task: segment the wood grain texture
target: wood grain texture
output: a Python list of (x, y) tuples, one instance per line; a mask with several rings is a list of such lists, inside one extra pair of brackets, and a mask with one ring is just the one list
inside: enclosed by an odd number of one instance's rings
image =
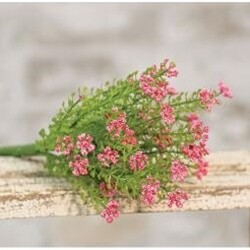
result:
[[(84, 205), (79, 196), (71, 190), (71, 185), (62, 179), (54, 178), (50, 177), (43, 168), (43, 158), (22, 159), (7, 157), (0, 157), (0, 218), (23, 218), (36, 217), (55, 216), (92, 215), (98, 213), (90, 206)], [(157, 212), (172, 211), (186, 211), (221, 209), (250, 208), (250, 152), (246, 151), (233, 151), (231, 152), (222, 152), (214, 153), (209, 156), (210, 168), (209, 174), (202, 182), (198, 181), (194, 178), (190, 178), (188, 182), (183, 187), (190, 195), (190, 199), (185, 204), (182, 209), (169, 209), (163, 202), (151, 207), (147, 207), (134, 200), (121, 199), (121, 212), (126, 213)]]

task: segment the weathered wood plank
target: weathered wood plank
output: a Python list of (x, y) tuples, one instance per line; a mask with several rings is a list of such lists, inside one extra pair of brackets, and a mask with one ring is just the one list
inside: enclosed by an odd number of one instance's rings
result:
[[(61, 179), (49, 177), (43, 168), (42, 159), (22, 159), (7, 157), (0, 157), (0, 218), (22, 218), (51, 216), (86, 215), (96, 214), (96, 211), (90, 206), (84, 205), (78, 195), (72, 191), (69, 184)], [(183, 211), (187, 210), (191, 211), (200, 210), (223, 209), (244, 208), (250, 208), (250, 152), (246, 151), (234, 151), (232, 152), (221, 152), (215, 153), (209, 156), (210, 166), (210, 171), (208, 176), (201, 182), (192, 177), (187, 184), (183, 185), (184, 189), (189, 192), (191, 196), (189, 200), (182, 209), (169, 209), (163, 202), (151, 207), (147, 207), (134, 200), (121, 200), (122, 208), (122, 213), (151, 212), (176, 211)]]

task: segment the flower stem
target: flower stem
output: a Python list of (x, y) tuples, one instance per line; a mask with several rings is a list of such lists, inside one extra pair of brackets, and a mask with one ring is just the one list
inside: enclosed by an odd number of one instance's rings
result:
[(199, 100), (200, 99), (196, 98), (194, 99), (193, 99), (181, 102), (178, 103), (178, 102), (170, 104), (172, 107), (180, 106), (183, 105), (192, 103), (199, 102)]
[(26, 156), (37, 155), (41, 155), (42, 153), (37, 149), (36, 144), (27, 144), (23, 145), (16, 145), (12, 146), (0, 147), (0, 155), (3, 156), (13, 156), (17, 157)]

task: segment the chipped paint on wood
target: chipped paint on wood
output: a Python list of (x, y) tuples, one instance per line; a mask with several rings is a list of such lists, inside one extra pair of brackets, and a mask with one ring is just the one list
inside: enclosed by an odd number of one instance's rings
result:
[[(61, 216), (90, 215), (98, 213), (90, 205), (84, 205), (78, 194), (72, 191), (69, 183), (62, 179), (49, 176), (43, 168), (43, 158), (22, 159), (7, 157), (0, 157), (0, 218), (23, 218), (53, 216)], [(220, 209), (250, 208), (250, 152), (246, 151), (233, 151), (231, 152), (220, 152), (212, 154), (208, 157), (210, 164), (210, 171), (208, 176), (202, 181), (198, 181), (194, 178), (190, 178), (188, 182), (183, 185), (183, 189), (190, 193), (190, 199), (185, 204), (182, 209), (170, 209), (166, 206), (165, 202), (161, 202), (156, 205), (151, 207), (147, 207), (134, 200), (120, 199), (122, 213), (129, 213), (179, 211), (190, 211)]]

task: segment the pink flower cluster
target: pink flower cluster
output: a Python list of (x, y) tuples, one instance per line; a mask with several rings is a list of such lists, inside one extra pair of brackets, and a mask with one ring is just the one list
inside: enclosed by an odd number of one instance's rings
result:
[(208, 150), (206, 148), (204, 143), (202, 142), (198, 143), (200, 144), (189, 144), (182, 147), (182, 152), (186, 155), (187, 155), (189, 159), (195, 162), (199, 162), (203, 160), (203, 157), (209, 154)]
[(205, 156), (209, 154), (204, 142), (200, 142), (199, 144), (189, 144), (182, 147), (182, 152), (186, 155), (187, 155), (190, 160), (197, 164), (198, 170), (197, 168), (196, 174), (197, 178), (201, 179), (203, 175), (204, 176), (207, 175), (207, 171), (208, 163), (204, 158)]
[(77, 144), (76, 144), (78, 149), (79, 149), (82, 155), (85, 156), (89, 153), (93, 152), (95, 150), (95, 146), (93, 143), (92, 145), (93, 137), (87, 134), (82, 134), (77, 137)]
[[(216, 93), (214, 90), (208, 89), (201, 89), (198, 94), (200, 103), (204, 106), (205, 110), (210, 111), (214, 105), (219, 104), (219, 101), (216, 97)], [(218, 84), (219, 92), (222, 96), (229, 98), (232, 98), (233, 96), (231, 91), (227, 85), (223, 82), (221, 80)]]
[(216, 94), (214, 90), (206, 89), (204, 88), (199, 91), (199, 99), (200, 103), (204, 106), (205, 110), (210, 111), (211, 111), (212, 107), (220, 102), (218, 100), (216, 97)]
[(127, 124), (124, 130), (124, 135), (122, 139), (122, 142), (120, 142), (124, 145), (135, 145), (137, 144), (137, 140), (135, 135), (135, 131), (134, 130), (129, 128)]
[(174, 205), (178, 208), (182, 208), (184, 203), (184, 202), (188, 200), (188, 195), (187, 193), (183, 191), (177, 190), (178, 191), (170, 192), (167, 194), (167, 204), (170, 208)]
[(61, 153), (66, 156), (70, 155), (72, 152), (74, 148), (74, 145), (71, 137), (69, 136), (64, 136), (63, 138), (59, 137), (57, 140), (57, 142), (55, 146), (55, 152), (60, 153)]
[(140, 87), (144, 93), (145, 94), (149, 96), (157, 102), (161, 102), (169, 93), (169, 95), (173, 95), (177, 94), (177, 91), (165, 81), (158, 81), (153, 78), (153, 77), (145, 75), (142, 75), (140, 78)]
[(111, 198), (116, 195), (116, 190), (114, 188), (110, 187), (108, 187), (108, 186), (105, 182), (101, 182), (99, 185), (99, 187), (103, 196)]
[(113, 200), (111, 200), (107, 205), (105, 209), (101, 212), (101, 217), (103, 217), (108, 223), (112, 223), (114, 219), (119, 217), (120, 214), (119, 209), (119, 203), (117, 201)]
[[(208, 139), (208, 126), (204, 126), (202, 122), (201, 122), (196, 114), (190, 114), (188, 117), (190, 131), (193, 133), (195, 140), (202, 140), (198, 145), (192, 144), (187, 145), (182, 148), (183, 153), (185, 153), (191, 160), (197, 164), (197, 169), (195, 173), (198, 179), (202, 179), (203, 176), (207, 175), (208, 171), (208, 162), (203, 157), (208, 154), (208, 150), (205, 148), (205, 144)], [(215, 91), (206, 89), (202, 89), (199, 93), (199, 98), (200, 102), (204, 107), (209, 112), (215, 104), (219, 104), (219, 100), (215, 97), (218, 95)], [(225, 97), (232, 98), (232, 93), (228, 86), (224, 82), (219, 82), (218, 85), (220, 94)]]
[(125, 130), (127, 124), (126, 123), (126, 114), (124, 113), (120, 113), (122, 114), (119, 114), (118, 118), (113, 120), (109, 122), (106, 128), (109, 133), (116, 137), (119, 137), (121, 133), (121, 132)]
[(158, 191), (158, 190), (160, 187), (160, 182), (149, 176), (148, 175), (146, 184), (142, 185), (141, 194), (141, 201), (146, 205), (153, 205), (155, 201)]
[(145, 167), (147, 163), (148, 158), (149, 157), (142, 152), (143, 151), (139, 151), (134, 154), (135, 155), (130, 156), (129, 161), (129, 165), (131, 170), (135, 171), (139, 170), (143, 170)]
[(187, 119), (189, 123), (189, 128), (193, 135), (195, 140), (199, 141), (200, 139), (200, 143), (196, 144), (191, 144), (187, 145), (182, 148), (182, 152), (188, 156), (190, 160), (194, 162), (197, 166), (197, 169), (195, 174), (198, 179), (202, 179), (203, 176), (207, 175), (208, 170), (208, 162), (203, 158), (209, 153), (206, 147), (205, 143), (207, 142), (208, 138), (208, 134), (209, 130), (208, 126), (204, 126), (203, 122), (200, 120), (197, 114), (192, 113), (187, 116)]
[[(135, 135), (135, 131), (128, 126), (126, 119), (126, 115), (123, 111), (122, 113), (118, 113), (118, 117), (115, 119), (110, 121), (107, 126), (106, 128), (109, 133), (114, 137), (120, 137), (122, 145), (136, 145), (137, 143), (137, 139)], [(116, 108), (114, 111), (118, 112), (118, 110)]]
[(198, 163), (197, 169), (195, 174), (198, 179), (200, 180), (205, 176), (207, 175), (208, 171), (208, 162), (204, 160), (200, 160)]
[(186, 165), (180, 161), (178, 160), (174, 160), (171, 165), (170, 169), (171, 175), (171, 179), (174, 181), (179, 182), (183, 182), (187, 176), (188, 174), (188, 170)]
[(223, 96), (228, 98), (232, 98), (233, 96), (231, 91), (227, 85), (223, 82), (219, 82), (218, 84), (219, 90), (222, 95)]
[(118, 161), (119, 155), (117, 151), (116, 150), (112, 150), (108, 145), (103, 151), (103, 153), (99, 153), (97, 156), (98, 159), (102, 165), (103, 166), (108, 167), (112, 164), (116, 164)]
[(69, 164), (69, 166), (72, 170), (73, 175), (78, 176), (82, 175), (86, 175), (88, 174), (88, 170), (87, 167), (89, 164), (89, 162), (87, 158), (84, 158), (79, 155), (75, 155), (74, 157), (74, 161), (70, 161)]
[(169, 125), (174, 123), (175, 121), (174, 110), (171, 106), (167, 104), (163, 104), (161, 108), (161, 110), (160, 114), (165, 124)]
[(191, 113), (193, 114), (188, 115), (187, 119), (188, 119), (189, 124), (189, 128), (194, 137), (195, 140), (200, 140), (204, 142), (204, 143), (207, 142), (208, 138), (209, 127), (203, 124), (203, 123), (200, 119), (197, 114)]
[(177, 92), (173, 87), (169, 85), (165, 78), (169, 78), (178, 76), (178, 72), (175, 68), (175, 64), (170, 62), (170, 64), (168, 59), (167, 59), (162, 63), (161, 64), (159, 68), (155, 65), (148, 69), (147, 71), (142, 74), (139, 80), (140, 85), (139, 85), (144, 94), (149, 96), (157, 102), (161, 102), (167, 95), (175, 95), (178, 93)]
[(89, 166), (89, 161), (86, 157), (89, 153), (93, 152), (95, 148), (95, 144), (92, 144), (93, 139), (92, 136), (86, 134), (82, 134), (77, 137), (76, 145), (74, 145), (72, 138), (69, 136), (64, 136), (63, 138), (59, 137), (55, 146), (55, 151), (62, 154), (67, 157), (68, 160), (71, 159), (69, 162), (69, 167), (72, 171), (72, 174), (76, 176), (84, 175), (88, 175), (88, 171), (87, 167)]
[(174, 77), (178, 77), (176, 76), (180, 73), (176, 70), (176, 66), (174, 62), (169, 62), (169, 59), (165, 59), (160, 65), (160, 67), (161, 71), (165, 72), (165, 75), (169, 78)]

